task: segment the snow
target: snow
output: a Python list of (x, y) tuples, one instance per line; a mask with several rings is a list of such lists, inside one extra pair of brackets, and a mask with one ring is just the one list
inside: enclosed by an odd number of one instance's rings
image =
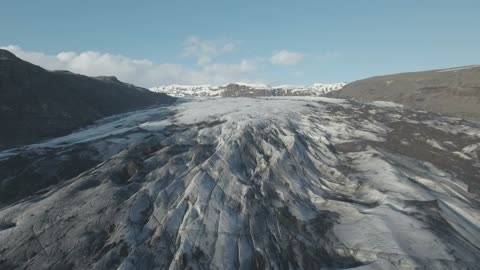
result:
[(151, 91), (169, 94), (169, 95), (178, 97), (201, 96), (221, 96), (225, 90), (218, 86), (204, 85), (180, 85), (172, 84), (174, 85), (161, 86), (150, 88)]
[[(234, 84), (246, 87), (250, 90), (250, 93), (254, 94), (256, 90), (283, 91), (287, 93), (299, 95), (314, 96), (325, 94), (331, 91), (338, 90), (345, 86), (347, 83), (315, 83), (311, 85), (284, 85), (272, 86), (265, 84), (256, 84), (239, 82)], [(150, 88), (151, 91), (169, 94), (170, 95), (180, 97), (205, 96), (211, 97), (218, 96), (222, 96), (227, 88), (228, 84), (215, 86), (211, 85), (181, 85), (174, 84), (170, 85), (160, 86)]]
[[(237, 82), (238, 83), (233, 83), (239, 85), (248, 87), (256, 90), (263, 89), (272, 89), (271, 85), (258, 83), (253, 83)], [(225, 87), (229, 84), (225, 84), (224, 87)]]
[(446, 150), (440, 143), (433, 139), (427, 139), (426, 142), (433, 147), (434, 147), (441, 150)]
[(465, 155), (468, 155), (466, 159), (470, 159), (470, 157), (473, 157), (480, 158), (480, 143), (476, 143), (464, 147), (461, 152)]
[(393, 102), (385, 101), (373, 101), (372, 103), (377, 106), (385, 107), (396, 108), (403, 108), (404, 106), (404, 105)]
[(454, 151), (453, 154), (454, 154), (462, 158), (462, 159), (471, 160), (471, 157), (468, 156), (463, 153), (458, 151)]
[(461, 119), (456, 120), (451, 118), (443, 117), (442, 116), (441, 120), (425, 120), (420, 122), (425, 124), (432, 128), (440, 130), (444, 132), (454, 134), (454, 135), (463, 134), (474, 137), (480, 139), (480, 128), (475, 125), (467, 125), (463, 124)]

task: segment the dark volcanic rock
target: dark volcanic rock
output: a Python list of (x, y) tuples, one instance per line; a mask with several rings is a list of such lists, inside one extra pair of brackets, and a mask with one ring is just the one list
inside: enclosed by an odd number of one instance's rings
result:
[(164, 94), (157, 94), (142, 88), (120, 82), (114, 77), (103, 77), (93, 78), (76, 74), (66, 71), (49, 71), (20, 59), (7, 50), (0, 50), (0, 149), (12, 147), (37, 141), (44, 138), (61, 135), (88, 124), (103, 117), (156, 104), (163, 104), (172, 103), (174, 99)]

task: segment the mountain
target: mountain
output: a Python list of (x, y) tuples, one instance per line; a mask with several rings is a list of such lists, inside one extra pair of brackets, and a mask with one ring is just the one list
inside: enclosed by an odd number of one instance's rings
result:
[(480, 256), (480, 123), (410, 109), (391, 102), (370, 102), (314, 97), (241, 98), (192, 99), (172, 106), (161, 106), (104, 119), (92, 126), (68, 135), (18, 149), (0, 152), (0, 269), (477, 269)]
[(341, 89), (346, 83), (337, 83), (327, 84), (317, 83), (307, 86), (288, 85), (272, 86), (261, 84), (233, 83), (221, 86), (201, 85), (196, 86), (180, 85), (171, 85), (155, 87), (149, 89), (154, 92), (164, 93), (172, 96), (183, 97), (212, 97), (216, 96), (231, 97), (244, 97), (267, 96), (320, 96), (332, 91)]
[(0, 121), (1, 125), (0, 132), (0, 149), (35, 142), (42, 139), (67, 133), (103, 117), (157, 104), (164, 104), (171, 103), (174, 99), (164, 94), (156, 94), (145, 89), (121, 82), (114, 77), (101, 77), (93, 78), (64, 71), (49, 71), (20, 59), (8, 51), (0, 49)]
[(403, 104), (418, 109), (440, 113), (451, 116), (474, 119), (480, 119), (480, 66), (468, 66), (462, 67), (439, 70), (405, 73), (374, 77), (350, 83), (338, 91), (330, 93), (329, 96), (336, 97), (349, 97), (367, 101), (380, 100), (391, 101)]

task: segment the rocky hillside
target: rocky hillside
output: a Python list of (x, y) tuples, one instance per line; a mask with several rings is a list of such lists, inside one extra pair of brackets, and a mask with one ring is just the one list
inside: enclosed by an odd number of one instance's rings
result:
[(400, 105), (387, 102), (364, 103), (348, 100), (308, 97), (271, 97), (267, 98), (232, 98), (191, 100), (173, 106), (153, 108), (107, 119), (87, 129), (39, 144), (0, 153), (0, 269), (473, 269), (477, 269), (480, 258), (480, 123), (407, 109)]
[(180, 85), (169, 85), (150, 88), (151, 91), (156, 92), (165, 93), (169, 95), (183, 97), (254, 97), (277, 96), (320, 96), (332, 91), (341, 89), (346, 83), (337, 83), (327, 84), (317, 83), (305, 86), (293, 85), (289, 85), (271, 86), (263, 84), (233, 83), (221, 86), (201, 85), (196, 86)]
[(464, 67), (429, 71), (405, 73), (374, 77), (353, 82), (348, 84), (340, 90), (330, 93), (329, 96), (336, 97), (350, 97), (367, 101), (381, 100), (397, 102), (418, 109), (440, 113), (451, 116), (474, 119), (480, 119), (480, 66), (468, 66)]
[(0, 149), (12, 147), (37, 141), (44, 138), (61, 135), (88, 124), (103, 117), (156, 104), (164, 104), (171, 103), (174, 99), (164, 94), (157, 94), (142, 88), (120, 82), (115, 77), (105, 77), (93, 78), (76, 74), (66, 71), (49, 71), (20, 59), (8, 51), (0, 49)]

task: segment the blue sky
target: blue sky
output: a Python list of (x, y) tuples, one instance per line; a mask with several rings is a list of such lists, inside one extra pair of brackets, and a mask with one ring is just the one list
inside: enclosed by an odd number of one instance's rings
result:
[(21, 57), (49, 69), (66, 69), (89, 75), (115, 75), (123, 80), (149, 87), (154, 85), (175, 83), (188, 84), (217, 84), (232, 81), (261, 82), (273, 84), (308, 84), (316, 82), (351, 81), (375, 75), (467, 65), (480, 64), (480, 1), (388, 1), (363, 0), (339, 1), (207, 1), (64, 1), (45, 0), (41, 1), (2, 0), (0, 22), (0, 46), (11, 50)]

